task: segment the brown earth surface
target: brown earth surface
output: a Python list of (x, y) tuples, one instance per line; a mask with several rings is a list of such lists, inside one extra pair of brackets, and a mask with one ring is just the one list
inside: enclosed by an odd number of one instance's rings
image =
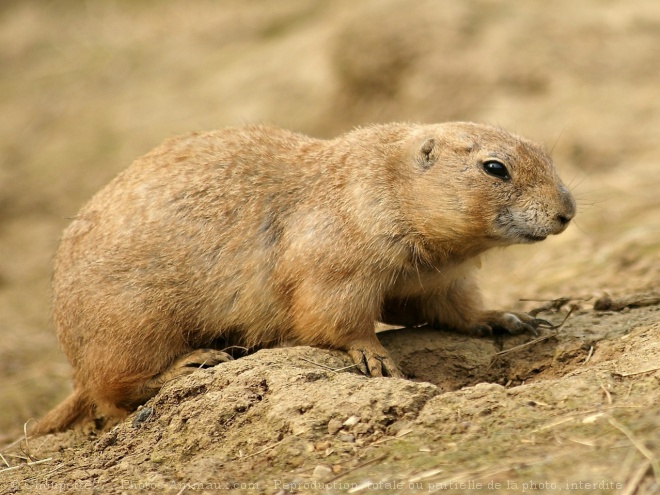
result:
[[(450, 2), (388, 0), (253, 2), (238, 1), (5, 2), (0, 5), (0, 290), (0, 494), (11, 493), (515, 493), (660, 493), (660, 44), (660, 4), (651, 0), (526, 2), (477, 0)], [(544, 330), (538, 340), (530, 336), (491, 340), (420, 328), (382, 332), (379, 337), (411, 379), (369, 379), (354, 372), (344, 353), (301, 347), (266, 350), (168, 384), (159, 395), (111, 431), (84, 430), (28, 439), (22, 437), (25, 422), (41, 416), (69, 392), (70, 367), (59, 349), (48, 317), (50, 264), (61, 231), (87, 198), (134, 159), (173, 134), (252, 122), (265, 122), (327, 138), (363, 123), (405, 120), (429, 122), (461, 119), (495, 123), (546, 144), (579, 202), (578, 217), (566, 233), (539, 244), (496, 251), (486, 256), (481, 282), (491, 307), (527, 310), (546, 306), (539, 316), (559, 325), (574, 307), (562, 327)]]

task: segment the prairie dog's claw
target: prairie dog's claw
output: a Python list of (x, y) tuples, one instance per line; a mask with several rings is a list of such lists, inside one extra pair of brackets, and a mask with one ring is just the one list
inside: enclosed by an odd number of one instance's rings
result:
[(181, 357), (174, 362), (173, 366), (181, 368), (208, 368), (213, 367), (223, 362), (233, 361), (233, 357), (224, 351), (213, 349), (198, 349), (188, 354)]
[(478, 336), (487, 336), (497, 332), (505, 332), (513, 335), (517, 335), (528, 332), (535, 336), (539, 335), (538, 327), (543, 326), (552, 327), (552, 324), (546, 320), (535, 318), (524, 313), (519, 313), (496, 311), (485, 311), (481, 320), (471, 326), (470, 332)]
[(554, 325), (550, 322), (544, 319), (534, 318), (532, 322), (530, 324), (536, 328), (540, 326), (549, 327), (554, 327)]

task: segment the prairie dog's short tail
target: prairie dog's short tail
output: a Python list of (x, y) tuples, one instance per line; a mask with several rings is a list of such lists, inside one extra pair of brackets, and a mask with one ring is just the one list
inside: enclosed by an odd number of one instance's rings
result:
[(63, 431), (84, 420), (91, 417), (92, 413), (92, 404), (79, 392), (75, 390), (67, 398), (44, 416), (31, 431), (30, 434), (36, 436)]

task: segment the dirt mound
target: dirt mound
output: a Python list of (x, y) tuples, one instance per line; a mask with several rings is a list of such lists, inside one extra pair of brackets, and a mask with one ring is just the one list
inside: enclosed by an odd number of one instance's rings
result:
[(167, 385), (160, 394), (122, 423), (105, 433), (89, 428), (87, 433), (71, 432), (23, 442), (4, 453), (21, 452), (32, 460), (4, 473), (9, 493), (43, 493), (43, 487), (100, 490), (104, 493), (134, 493), (230, 490), (239, 493), (308, 493), (371, 492), (386, 488), (394, 493), (435, 492), (463, 492), (467, 486), (490, 493), (522, 492), (536, 486), (542, 494), (575, 487), (575, 493), (613, 493), (640, 483), (641, 493), (653, 491), (654, 477), (640, 478), (656, 461), (648, 453), (659, 442), (660, 358), (658, 304), (619, 313), (601, 313), (588, 308), (570, 317), (561, 330), (549, 330), (537, 342), (524, 337), (503, 340), (503, 351), (492, 341), (425, 329), (395, 330), (381, 334), (382, 341), (412, 380), (364, 377), (356, 373), (346, 353), (303, 347), (264, 350), (209, 370), (202, 370)]

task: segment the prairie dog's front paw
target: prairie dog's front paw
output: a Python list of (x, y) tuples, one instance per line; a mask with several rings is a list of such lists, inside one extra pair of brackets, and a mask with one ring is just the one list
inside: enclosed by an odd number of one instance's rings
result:
[(491, 336), (496, 333), (505, 332), (514, 335), (530, 332), (536, 336), (539, 334), (538, 329), (539, 325), (545, 325), (552, 326), (547, 320), (538, 319), (524, 313), (496, 311), (484, 311), (479, 320), (470, 327), (470, 333), (479, 336)]
[(385, 349), (380, 344), (376, 345), (369, 343), (352, 346), (347, 352), (354, 362), (357, 368), (365, 375), (375, 377), (388, 376), (396, 378), (405, 378), (405, 376), (398, 368)]

